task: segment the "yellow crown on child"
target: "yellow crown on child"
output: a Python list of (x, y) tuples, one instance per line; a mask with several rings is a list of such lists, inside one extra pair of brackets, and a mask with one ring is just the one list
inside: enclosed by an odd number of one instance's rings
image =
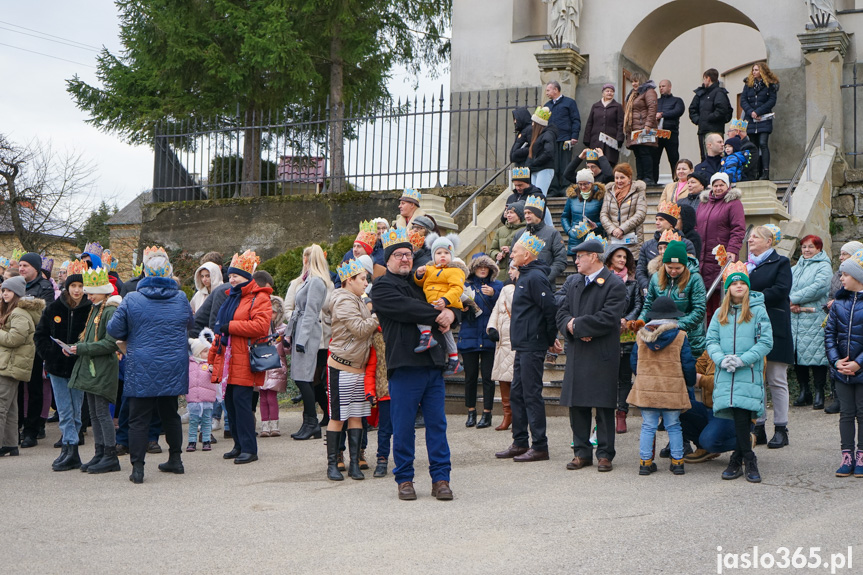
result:
[(140, 276), (143, 272), (143, 264), (139, 264), (134, 267), (133, 271), (134, 277)]
[(676, 231), (671, 229), (668, 229), (663, 231), (658, 241), (659, 244), (666, 244), (672, 241), (683, 241), (679, 235)]
[(774, 224), (764, 224), (763, 227), (769, 230), (773, 236), (773, 240), (772, 245), (776, 245), (781, 242), (782, 236), (780, 228)]
[(107, 269), (101, 267), (94, 269), (87, 269), (83, 274), (83, 283), (85, 288), (102, 287), (110, 284), (110, 282)]
[(658, 207), (657, 213), (662, 214), (666, 214), (671, 216), (676, 219), (680, 218), (681, 209), (679, 205), (675, 203), (667, 201), (662, 201)]
[(541, 107), (537, 107), (533, 115), (542, 120), (548, 122), (552, 114), (551, 110), (549, 108), (540, 106)]
[(730, 124), (732, 129), (743, 131), (747, 131), (748, 123), (745, 119), (732, 119)]
[(536, 257), (541, 253), (545, 246), (545, 242), (537, 237), (528, 232), (524, 232), (517, 242), (520, 245)]
[(235, 253), (233, 256), (229, 267), (239, 269), (250, 274), (254, 273), (261, 260), (254, 251), (247, 250), (241, 254)]
[(532, 208), (538, 209), (539, 211), (543, 211), (545, 208), (545, 203), (542, 197), (536, 196), (528, 196), (525, 203), (525, 209)]
[(350, 260), (337, 268), (337, 271), (340, 281), (343, 282), (352, 277), (366, 272), (362, 265), (355, 259), (350, 259)]
[(404, 243), (409, 243), (408, 232), (407, 228), (392, 228), (383, 234), (381, 239), (383, 247), (387, 248), (393, 245)]

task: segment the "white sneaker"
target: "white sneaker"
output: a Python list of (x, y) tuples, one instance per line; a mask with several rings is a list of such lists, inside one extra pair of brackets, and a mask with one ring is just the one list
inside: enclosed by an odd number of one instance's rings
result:
[(222, 428), (222, 424), (221, 419), (213, 418), (212, 421), (212, 431), (215, 431)]

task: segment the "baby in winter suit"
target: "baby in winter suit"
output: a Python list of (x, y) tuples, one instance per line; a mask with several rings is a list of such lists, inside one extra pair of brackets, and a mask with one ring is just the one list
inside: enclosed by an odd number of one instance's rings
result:
[(189, 427), (187, 452), (195, 452), (196, 448), (199, 427), (203, 444), (202, 451), (211, 451), (212, 414), (214, 403), (220, 399), (221, 387), (218, 383), (211, 383), (211, 366), (206, 362), (211, 345), (207, 337), (207, 333), (212, 338), (212, 331), (205, 328), (197, 339), (189, 338), (190, 351), (189, 362), (189, 391), (186, 396), (189, 415)]
[[(420, 266), (415, 273), (415, 282), (422, 287), (428, 303), (432, 304), (436, 309), (441, 310), (447, 307), (463, 310), (462, 298), (466, 276), (465, 271), (453, 263), (453, 254), (458, 237), (454, 233), (444, 238), (433, 233), (426, 237), (426, 245), (430, 244), (434, 265)], [(444, 335), (448, 356), (447, 370), (443, 374), (448, 375), (463, 372), (463, 367), (459, 364), (457, 347), (452, 332), (448, 331)], [(431, 325), (418, 325), (421, 335), (419, 344), (415, 349), (415, 353), (421, 353), (438, 344), (431, 335)]]

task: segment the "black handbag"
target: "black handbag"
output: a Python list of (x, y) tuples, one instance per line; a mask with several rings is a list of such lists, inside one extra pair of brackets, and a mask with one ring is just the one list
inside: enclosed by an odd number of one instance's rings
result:
[(251, 370), (253, 372), (262, 372), (281, 367), (281, 362), (275, 342), (279, 334), (272, 334), (253, 344), (249, 345), (249, 355)]

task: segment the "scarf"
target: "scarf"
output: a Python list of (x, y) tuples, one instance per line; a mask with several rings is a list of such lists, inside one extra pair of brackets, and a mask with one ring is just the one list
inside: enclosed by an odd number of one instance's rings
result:
[(584, 202), (588, 201), (591, 197), (593, 193), (592, 189), (591, 191), (584, 192), (580, 192), (580, 195)]
[(631, 190), (632, 185), (630, 182), (630, 185), (625, 191), (621, 188), (617, 187), (616, 184), (614, 190), (616, 199), (619, 205), (620, 206), (625, 198)]
[[(688, 188), (688, 180), (684, 181), (678, 183), (676, 188), (675, 197), (675, 203), (679, 200), (682, 192)], [(686, 194), (688, 197), (688, 190)]]
[(773, 252), (773, 248), (770, 248), (759, 256), (756, 256), (751, 253), (749, 254), (747, 264), (747, 272), (750, 273), (757, 267), (767, 259)]
[(238, 308), (242, 295), (242, 289), (249, 284), (251, 280), (239, 285), (231, 287), (228, 296), (219, 309), (214, 327), (214, 332), (218, 334), (221, 333), (221, 325), (227, 325), (233, 318), (235, 313)]
[(617, 271), (612, 268), (611, 271), (619, 277), (621, 278), (624, 283), (626, 283), (628, 279), (628, 271), (626, 267), (625, 267), (619, 272)]

